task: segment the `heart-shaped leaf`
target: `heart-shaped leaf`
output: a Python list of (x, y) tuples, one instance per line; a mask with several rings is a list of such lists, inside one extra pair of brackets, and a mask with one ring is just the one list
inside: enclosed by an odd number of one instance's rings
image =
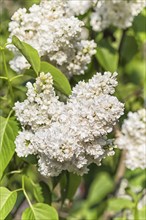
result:
[(25, 219), (34, 220), (58, 220), (58, 215), (56, 209), (46, 204), (42, 203), (37, 203), (35, 204), (34, 204), (30, 207), (25, 210), (22, 215), (22, 220), (27, 220)]
[(13, 192), (8, 190), (8, 189), (4, 187), (0, 187), (0, 219), (2, 219), (2, 220), (6, 218), (6, 217), (10, 212), (13, 208), (16, 202), (17, 196), (17, 194), (14, 190)]

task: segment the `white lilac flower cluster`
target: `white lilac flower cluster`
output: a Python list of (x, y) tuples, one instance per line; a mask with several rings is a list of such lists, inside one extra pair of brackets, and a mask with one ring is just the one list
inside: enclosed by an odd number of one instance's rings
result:
[(91, 18), (91, 25), (94, 31), (100, 31), (112, 25), (116, 27), (124, 29), (129, 27), (131, 26), (134, 19), (134, 17), (138, 15), (145, 5), (145, 1), (143, 0), (123, 0), (101, 0), (100, 2), (99, 0), (94, 10), (96, 10), (92, 13)]
[(90, 23), (94, 31), (101, 31), (107, 28), (111, 25), (115, 26), (116, 27), (124, 29), (129, 27), (131, 26), (135, 16), (137, 16), (146, 5), (146, 4), (145, 0), (94, 0), (82, 0), (84, 1), (76, 0), (69, 0), (69, 6), (71, 9), (72, 14), (73, 14), (77, 15), (86, 13), (89, 9), (90, 8), (92, 8), (91, 17)]
[(121, 149), (125, 149), (126, 151), (126, 157), (125, 161), (126, 167), (132, 170), (136, 169), (137, 168), (145, 169), (146, 167), (146, 148), (145, 144), (146, 138), (146, 110), (144, 109), (142, 109), (138, 111), (133, 113), (131, 112), (129, 112), (128, 117), (129, 118), (125, 120), (122, 126), (121, 134), (119, 136), (116, 140), (115, 142), (118, 146)]
[(68, 0), (68, 4), (70, 13), (74, 13), (72, 14), (79, 16), (77, 15), (82, 15), (86, 13), (91, 7), (94, 7), (95, 3), (96, 5), (97, 0)]
[[(96, 45), (94, 41), (82, 40), (81, 38), (81, 34), (84, 23), (78, 19), (68, 13), (67, 0), (52, 0), (48, 1), (46, 0), (42, 0), (39, 6), (35, 4), (31, 7), (30, 7), (28, 13), (25, 8), (19, 10), (15, 12), (11, 19), (12, 20), (9, 24), (10, 35), (8, 39), (8, 43), (12, 41), (12, 36), (15, 35), (21, 40), (29, 44), (35, 48), (38, 52), (40, 56), (62, 70), (69, 78), (74, 74), (78, 75), (83, 74), (87, 68), (87, 64), (89, 64), (91, 60), (92, 55), (96, 54)], [(10, 61), (11, 68), (17, 72), (20, 72), (25, 69), (29, 68), (29, 65), (25, 58), (21, 55), (15, 47), (9, 45), (8, 48), (14, 52), (14, 59)]]
[(16, 112), (16, 115), (22, 126), (22, 130), (16, 138), (16, 151), (19, 157), (25, 157), (30, 154), (34, 154), (38, 156), (38, 163), (40, 174), (47, 176), (57, 176), (64, 170), (82, 175), (88, 172), (88, 165), (92, 163), (101, 164), (101, 160), (106, 157), (114, 154), (112, 144), (112, 140), (107, 138), (108, 133), (112, 132), (112, 127), (123, 113), (123, 106), (113, 94), (117, 83), (116, 79), (117, 73), (112, 74), (109, 72), (105, 72), (104, 75), (98, 73), (86, 83), (83, 81), (78, 83), (74, 88), (66, 103), (61, 102), (54, 92), (52, 77), (49, 72), (48, 74), (41, 73), (34, 84), (28, 83), (27, 84), (28, 91), (26, 100), (22, 103), (16, 102), (14, 108)]

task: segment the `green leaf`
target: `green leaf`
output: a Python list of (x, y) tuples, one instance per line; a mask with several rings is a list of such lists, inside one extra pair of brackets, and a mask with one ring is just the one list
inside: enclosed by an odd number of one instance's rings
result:
[(91, 204), (100, 202), (105, 196), (113, 190), (114, 184), (109, 175), (108, 174), (103, 172), (104, 173), (100, 173), (100, 175), (97, 175), (97, 176), (93, 182), (90, 188), (88, 199), (88, 202)]
[[(139, 169), (135, 169), (134, 172), (130, 170), (127, 170), (126, 174), (126, 178), (127, 178), (130, 185), (130, 186), (135, 187), (139, 187), (140, 189), (143, 183), (145, 183), (145, 173), (142, 169), (138, 168)], [(146, 185), (144, 184), (143, 187), (145, 188)]]
[(118, 60), (118, 56), (117, 52), (112, 52), (110, 51), (106, 48), (99, 48), (97, 49), (96, 58), (101, 66), (105, 69), (104, 70), (112, 72), (117, 71)]
[(57, 176), (51, 178), (52, 180), (52, 189), (54, 189), (59, 183), (62, 177), (62, 173)]
[(31, 76), (33, 78), (37, 77), (36, 76), (36, 74), (32, 68), (28, 69), (27, 68), (23, 74), (24, 75)]
[(68, 190), (69, 176), (68, 172), (66, 171), (62, 172), (62, 173), (60, 181), (61, 193), (61, 198), (62, 204), (63, 204), (67, 196)]
[(44, 203), (46, 203), (50, 205), (51, 205), (52, 199), (52, 193), (48, 185), (49, 184), (44, 183), (46, 182), (40, 181), (39, 183), (41, 187), (42, 191), (42, 194), (44, 199)]
[(58, 90), (66, 95), (70, 95), (71, 93), (71, 88), (68, 80), (64, 74), (58, 69), (52, 65), (46, 62), (41, 62), (41, 71), (45, 73), (49, 73), (48, 72), (52, 75), (54, 83), (54, 87)]
[(15, 150), (15, 146), (14, 142), (18, 132), (18, 128), (17, 123), (13, 118), (4, 118), (0, 116), (0, 178), (1, 178), (4, 171), (11, 159), (13, 155)]
[(34, 220), (58, 220), (58, 215), (56, 210), (52, 207), (46, 204), (40, 203), (38, 203), (31, 206), (31, 207), (26, 209), (23, 213), (22, 216), (22, 220), (27, 220), (25, 219)]
[(35, 155), (28, 155), (27, 157), (23, 157), (20, 159), (22, 159), (29, 164), (37, 164), (38, 160), (37, 161), (37, 156)]
[(44, 199), (42, 193), (42, 188), (39, 183), (36, 182), (36, 180), (32, 180), (32, 175), (31, 178), (28, 176), (24, 175), (23, 178), (24, 184), (25, 182), (25, 187), (28, 191), (33, 192), (34, 197), (37, 202), (42, 203), (44, 202)]
[(132, 198), (135, 203), (139, 202), (138, 201), (138, 195), (132, 191), (130, 187), (126, 187), (125, 190), (126, 193)]
[(81, 181), (81, 177), (75, 174), (71, 173), (69, 173), (65, 171), (66, 172), (63, 172), (60, 180), (61, 194), (61, 199), (63, 204), (65, 200), (67, 198), (71, 200), (73, 197)]
[(132, 26), (135, 33), (135, 36), (139, 43), (140, 43), (140, 47), (142, 42), (143, 44), (145, 41), (146, 35), (146, 31), (145, 33), (146, 29), (145, 25), (146, 15), (146, 9), (144, 9), (139, 15), (135, 17), (133, 24), (133, 26)]
[(138, 47), (137, 42), (134, 36), (126, 35), (124, 39), (124, 41), (122, 45), (121, 52), (121, 57), (122, 61), (126, 62), (126, 63), (130, 62), (130, 60), (134, 57), (138, 50)]
[(33, 188), (33, 192), (35, 197), (38, 203), (39, 202), (44, 202), (44, 199), (42, 193), (42, 188), (37, 182), (37, 184), (32, 182)]
[(137, 57), (136, 55), (130, 62), (129, 61), (125, 67), (125, 71), (127, 75), (128, 78), (129, 76), (129, 81), (132, 82), (132, 83), (140, 86), (140, 85), (146, 87), (142, 84), (146, 83), (145, 78), (145, 64), (144, 60), (139, 60)]
[(40, 69), (40, 58), (38, 53), (36, 49), (35, 49), (31, 46), (28, 44), (24, 42), (19, 40), (16, 36), (13, 36), (12, 38), (12, 42), (23, 55), (27, 60), (30, 64), (37, 75), (38, 75), (38, 73)]
[(124, 209), (132, 209), (134, 207), (134, 203), (131, 201), (127, 199), (123, 198), (112, 198), (108, 200), (108, 210), (114, 211), (116, 212), (120, 211)]
[(69, 180), (68, 187), (67, 198), (71, 200), (76, 192), (78, 187), (79, 187), (79, 185), (81, 182), (81, 176), (75, 175), (77, 174), (69, 173)]
[(11, 214), (9, 214), (6, 218), (5, 220), (13, 220), (13, 218)]
[(8, 190), (8, 189), (4, 187), (0, 187), (0, 219), (2, 219), (2, 220), (6, 218), (6, 217), (10, 212), (13, 208), (15, 204), (17, 197), (17, 193), (14, 191), (12, 192)]

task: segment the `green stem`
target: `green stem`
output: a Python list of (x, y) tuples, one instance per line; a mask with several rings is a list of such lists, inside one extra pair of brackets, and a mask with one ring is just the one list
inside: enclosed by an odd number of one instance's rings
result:
[(11, 82), (16, 79), (24, 76), (25, 75), (22, 74), (15, 76), (10, 79), (10, 83)]
[(23, 191), (23, 190), (24, 189), (20, 188), (15, 190), (12, 192), (16, 192)]
[(139, 220), (138, 211), (137, 207), (138, 203), (139, 202), (136, 202), (134, 210), (134, 220)]
[(123, 161), (125, 160), (126, 152), (124, 149), (122, 152), (118, 166), (115, 177), (115, 181), (117, 189), (119, 188), (121, 181), (124, 176), (126, 168), (124, 162)]
[(22, 176), (22, 186), (23, 192), (25, 196), (32, 211), (35, 217), (35, 214), (33, 206), (25, 190), (24, 181), (24, 176)]
[(24, 175), (22, 178), (22, 186), (23, 192), (29, 204), (29, 205), (32, 209), (33, 210), (31, 201), (30, 200), (25, 190), (24, 181)]
[(13, 109), (9, 112), (8, 117), (9, 119), (14, 110)]
[(8, 172), (6, 175), (8, 176), (9, 175), (22, 173), (22, 170), (13, 170), (15, 171)]
[(3, 76), (0, 76), (0, 79), (8, 80), (8, 78)]
[(4, 68), (7, 80), (8, 80), (8, 84), (10, 93), (12, 100), (11, 98), (12, 105), (14, 101), (14, 96), (12, 87), (9, 77), (7, 66), (5, 56), (4, 50), (3, 49), (2, 54), (4, 64)]

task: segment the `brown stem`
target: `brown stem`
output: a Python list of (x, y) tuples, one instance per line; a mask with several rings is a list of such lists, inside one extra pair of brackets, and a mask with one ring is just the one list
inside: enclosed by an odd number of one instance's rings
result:
[(20, 205), (15, 211), (13, 214), (12, 212), (13, 220), (20, 220), (21, 218), (22, 213), (27, 207), (28, 209), (28, 204), (26, 200), (25, 198)]
[[(118, 166), (115, 177), (116, 188), (118, 188), (124, 175), (126, 169), (124, 161), (125, 161), (126, 154), (126, 150), (123, 150), (121, 156)], [(121, 135), (121, 134), (118, 124), (114, 127), (115, 132), (115, 136), (118, 137)]]
[(124, 175), (126, 169), (124, 161), (125, 159), (126, 154), (126, 150), (123, 150), (121, 156), (119, 164), (117, 170), (115, 178), (115, 182), (118, 187)]

